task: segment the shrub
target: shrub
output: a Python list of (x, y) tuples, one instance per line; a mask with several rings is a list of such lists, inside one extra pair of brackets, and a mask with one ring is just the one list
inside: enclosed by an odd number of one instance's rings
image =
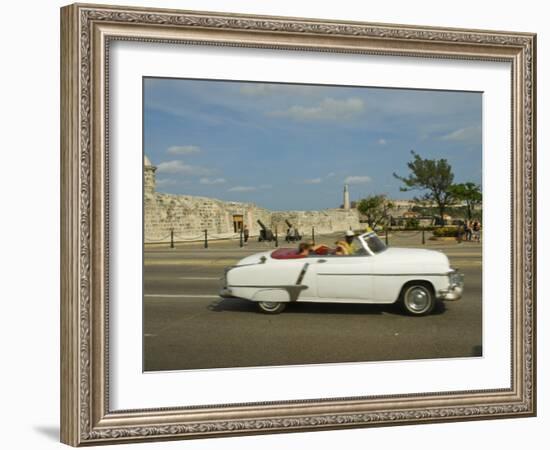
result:
[(419, 220), (415, 218), (409, 218), (411, 219), (407, 219), (405, 225), (405, 229), (410, 230), (415, 230), (419, 228)]
[(442, 227), (434, 228), (433, 232), (433, 236), (436, 237), (457, 237), (458, 227), (454, 226), (446, 226)]

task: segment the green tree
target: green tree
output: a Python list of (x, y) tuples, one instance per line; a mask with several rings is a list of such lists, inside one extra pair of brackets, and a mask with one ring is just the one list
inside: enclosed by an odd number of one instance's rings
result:
[(446, 207), (452, 203), (453, 196), (451, 190), (453, 184), (454, 176), (450, 165), (446, 159), (433, 160), (421, 158), (416, 152), (410, 151), (414, 159), (406, 164), (411, 172), (408, 177), (403, 177), (393, 173), (394, 177), (402, 181), (405, 186), (400, 188), (401, 191), (421, 190), (425, 192), (419, 197), (415, 197), (415, 201), (426, 204), (436, 204), (442, 222)]
[(388, 217), (388, 211), (395, 206), (385, 195), (370, 195), (360, 200), (357, 204), (357, 210), (367, 218), (367, 221), (370, 227), (374, 229), (379, 223)]
[(472, 182), (465, 183), (455, 184), (451, 186), (451, 194), (455, 200), (465, 202), (466, 206), (468, 220), (472, 220), (472, 212), (476, 205), (482, 204), (482, 197), (481, 186), (476, 184)]

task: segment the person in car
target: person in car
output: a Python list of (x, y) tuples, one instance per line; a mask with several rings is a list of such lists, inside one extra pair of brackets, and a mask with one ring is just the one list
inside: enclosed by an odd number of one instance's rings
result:
[(298, 255), (301, 256), (309, 256), (310, 252), (311, 252), (312, 248), (311, 244), (308, 242), (302, 242), (304, 243), (300, 243), (298, 249)]
[(300, 243), (298, 249), (298, 255), (302, 256), (317, 255), (325, 255), (331, 252), (330, 251), (329, 247), (323, 244), (319, 244), (315, 245), (313, 241), (307, 241), (309, 242)]
[(336, 246), (334, 254), (340, 256), (347, 256), (355, 254), (355, 249), (353, 245), (353, 241), (355, 237), (355, 233), (351, 230), (347, 230), (344, 236), (344, 239), (336, 242)]

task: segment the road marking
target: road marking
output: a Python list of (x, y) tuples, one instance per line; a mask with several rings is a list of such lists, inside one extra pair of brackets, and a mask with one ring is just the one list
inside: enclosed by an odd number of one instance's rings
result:
[(179, 279), (186, 280), (219, 280), (222, 278), (220, 277), (178, 277)]
[(210, 295), (198, 294), (194, 295), (186, 294), (145, 294), (144, 297), (170, 298), (220, 298), (219, 295)]
[(144, 258), (144, 266), (160, 265), (167, 266), (172, 266), (193, 265), (197, 266), (212, 265), (216, 265), (227, 266), (235, 264), (240, 258), (232, 258), (214, 259), (163, 259), (150, 259)]

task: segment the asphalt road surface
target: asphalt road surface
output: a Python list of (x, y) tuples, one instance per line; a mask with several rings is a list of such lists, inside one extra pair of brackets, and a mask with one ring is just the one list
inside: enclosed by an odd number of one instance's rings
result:
[[(453, 266), (465, 273), (465, 290), (461, 301), (440, 303), (432, 315), (424, 317), (406, 316), (397, 305), (328, 304), (292, 303), (279, 315), (268, 315), (257, 312), (254, 302), (236, 299), (222, 299), (218, 297), (224, 267), (232, 264), (246, 255), (271, 248), (272, 244), (252, 242), (240, 249), (238, 241), (211, 242), (206, 250), (199, 244), (177, 244), (174, 250), (167, 245), (146, 247), (144, 257), (144, 317), (143, 342), (145, 371), (264, 366), (345, 362), (471, 357), (482, 356), (482, 280), (481, 245), (477, 243), (431, 242), (422, 245), (420, 235), (412, 233), (390, 236), (390, 246), (423, 247), (443, 250), (449, 257)], [(329, 243), (335, 239), (332, 235), (316, 239)]]

